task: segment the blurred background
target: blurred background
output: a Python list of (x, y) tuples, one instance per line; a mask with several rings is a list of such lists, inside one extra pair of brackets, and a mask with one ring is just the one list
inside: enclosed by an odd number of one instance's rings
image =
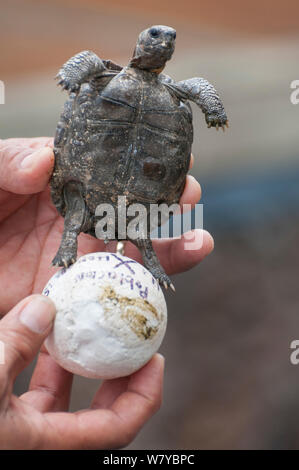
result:
[[(197, 0), (106, 1), (98, 0), (5, 1), (0, 0), (0, 78), (6, 84), (6, 104), (0, 107), (0, 137), (53, 135), (66, 95), (57, 88), (53, 79), (59, 68), (69, 57), (84, 49), (91, 49), (100, 56), (125, 65), (132, 53), (139, 32), (153, 24), (166, 24), (177, 29), (176, 53), (165, 71), (177, 80), (202, 75), (215, 85), (223, 99), (230, 122), (230, 129), (224, 133), (207, 129), (201, 112), (193, 106), (195, 135), (194, 146), (195, 163), (191, 173), (203, 184), (204, 226), (215, 237), (215, 250), (199, 267), (174, 278), (177, 294), (167, 296), (169, 315), (168, 329), (161, 351), (166, 356), (166, 368), (164, 400), (161, 411), (144, 427), (129, 449), (299, 449), (299, 367), (290, 363), (290, 342), (299, 338), (299, 290), (298, 286), (299, 244), (299, 105), (290, 104), (291, 82), (299, 78), (299, 4), (297, 0), (271, 1), (264, 0), (212, 2)], [(76, 377), (72, 400), (72, 409), (86, 408), (99, 382)], [(28, 384), (32, 370), (32, 365), (16, 380), (15, 393), (22, 393)]]

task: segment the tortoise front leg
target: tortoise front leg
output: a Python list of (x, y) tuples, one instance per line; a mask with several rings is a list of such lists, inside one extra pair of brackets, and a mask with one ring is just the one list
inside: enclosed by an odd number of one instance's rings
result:
[(81, 84), (88, 81), (92, 77), (101, 75), (107, 70), (102, 60), (94, 53), (90, 51), (82, 51), (71, 58), (62, 66), (58, 73), (56, 77), (58, 80), (58, 85), (62, 86), (62, 88), (67, 90), (70, 92), (75, 92), (79, 90)]
[(222, 102), (214, 86), (204, 79), (199, 77), (196, 77), (175, 83), (165, 84), (175, 92), (177, 92), (180, 98), (187, 99), (196, 103), (201, 109), (205, 116), (208, 127), (216, 127), (217, 131), (221, 126), (224, 131), (226, 125), (228, 128), (228, 119)]
[(86, 206), (81, 191), (81, 185), (75, 182), (68, 182), (64, 188), (64, 198), (66, 206), (66, 212), (64, 220), (64, 229), (60, 246), (58, 251), (52, 262), (53, 266), (63, 266), (66, 268), (71, 264), (75, 263), (77, 256), (77, 238), (84, 224), (86, 212)]

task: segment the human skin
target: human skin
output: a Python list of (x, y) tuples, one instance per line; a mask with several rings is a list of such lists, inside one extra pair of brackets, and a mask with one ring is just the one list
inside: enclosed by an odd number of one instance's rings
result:
[[(42, 344), (51, 329), (55, 312), (54, 306), (49, 299), (43, 300), (38, 294), (56, 270), (50, 264), (59, 244), (63, 228), (63, 220), (51, 202), (48, 182), (54, 165), (53, 142), (52, 138), (43, 137), (0, 140), (0, 313), (5, 316), (0, 322), (0, 339), (5, 345), (5, 363), (0, 365), (0, 447), (7, 449), (47, 449), (52, 448), (71, 449), (93, 449), (122, 447), (129, 444), (148, 419), (157, 411), (161, 405), (164, 361), (161, 355), (156, 354), (142, 369), (129, 377), (104, 381), (93, 399), (90, 409), (72, 413), (68, 411), (73, 376), (54, 362)], [(213, 250), (213, 238), (203, 230), (203, 245), (195, 250), (184, 250), (184, 238), (173, 240), (160, 240), (155, 242), (155, 249), (166, 272), (172, 274), (190, 269)], [(18, 398), (12, 394), (13, 381), (23, 368), (40, 352), (28, 391)], [(39, 313), (51, 319), (47, 328), (41, 332), (31, 331), (20, 319), (26, 306), (32, 318)], [(104, 250), (103, 242), (85, 234), (80, 234), (78, 242), (78, 256), (91, 252)], [(196, 204), (201, 196), (200, 186), (193, 177), (188, 176), (181, 204)], [(139, 250), (128, 242), (124, 254), (141, 262)], [(35, 307), (40, 300), (40, 308)]]

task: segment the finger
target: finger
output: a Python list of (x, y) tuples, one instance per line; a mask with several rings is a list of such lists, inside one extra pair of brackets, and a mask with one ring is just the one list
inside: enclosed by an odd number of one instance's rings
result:
[(196, 203), (198, 203), (201, 198), (201, 187), (197, 180), (191, 175), (187, 175), (186, 181), (183, 193), (181, 197), (180, 202), (181, 207), (184, 205), (190, 205), (189, 211), (190, 209), (194, 207)]
[(0, 147), (0, 188), (4, 190), (18, 194), (33, 194), (42, 191), (46, 186), (53, 170), (54, 160), (53, 150), (48, 146), (40, 148), (36, 150), (29, 147), (18, 146), (9, 144)]
[(36, 149), (42, 148), (46, 146), (53, 147), (54, 140), (53, 137), (35, 137), (33, 138), (11, 138), (0, 140), (0, 148), (3, 146), (8, 146), (28, 147)]
[(6, 382), (13, 383), (16, 377), (35, 357), (45, 338), (51, 330), (55, 314), (55, 307), (52, 301), (44, 296), (38, 295), (34, 295), (25, 299), (15, 306), (0, 322), (0, 339), (4, 345), (4, 364), (0, 365), (0, 384), (2, 380)]
[(129, 380), (129, 377), (122, 377), (120, 378), (107, 380), (103, 381), (102, 385), (96, 394), (91, 404), (91, 409), (109, 408), (120, 394), (124, 392), (127, 388)]
[[(207, 231), (201, 229), (197, 229), (183, 234), (181, 238), (167, 239), (161, 239), (153, 240), (153, 246), (161, 264), (166, 272), (166, 273), (170, 275), (186, 271), (191, 269), (201, 262), (204, 258), (212, 252), (214, 247), (214, 241), (212, 237)], [(141, 263), (142, 263), (141, 253), (136, 246), (129, 242), (125, 246), (125, 255)]]
[(67, 411), (69, 407), (70, 398), (73, 378), (73, 374), (60, 367), (52, 358), (49, 354), (44, 345), (43, 345), (41, 349), (35, 369), (30, 382), (29, 391), (18, 397), (41, 412), (56, 411)]
[(114, 402), (110, 409), (115, 412), (122, 422), (127, 424), (127, 436), (124, 446), (133, 440), (146, 421), (148, 421), (152, 415), (158, 411), (162, 403), (163, 387), (163, 380), (165, 360), (163, 356), (156, 353), (149, 363), (136, 373), (132, 375), (128, 383), (127, 391), (121, 394)]
[(63, 413), (46, 413), (45, 416), (50, 426), (44, 436), (45, 446), (57, 449), (106, 449), (122, 447), (128, 445), (148, 419), (157, 411), (161, 404), (163, 383), (164, 359), (161, 355), (157, 354), (143, 367), (129, 378), (126, 390), (119, 395), (109, 409), (103, 409), (85, 410), (75, 414)]
[(170, 240), (172, 239), (165, 239), (157, 240), (155, 246), (155, 250), (162, 264), (165, 268), (168, 274), (174, 274), (180, 272), (184, 272), (191, 269), (201, 262), (201, 261), (213, 251), (214, 245), (214, 241), (211, 235), (206, 231), (201, 229), (197, 229), (183, 234), (181, 238)]
[(194, 157), (192, 153), (190, 159), (189, 169), (192, 169), (194, 162)]

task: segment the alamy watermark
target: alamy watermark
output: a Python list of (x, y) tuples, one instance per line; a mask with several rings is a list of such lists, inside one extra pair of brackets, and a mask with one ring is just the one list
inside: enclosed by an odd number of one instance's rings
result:
[(291, 364), (296, 365), (298, 365), (299, 363), (299, 340), (293, 340), (290, 345), (290, 348), (294, 350), (291, 354), (290, 356), (290, 360)]
[(295, 105), (299, 104), (299, 80), (293, 80), (290, 85), (290, 88), (295, 90), (291, 93), (290, 98), (291, 103)]
[(117, 206), (109, 203), (99, 204), (96, 209), (95, 215), (98, 220), (96, 223), (95, 230), (96, 237), (108, 241), (118, 239), (127, 239), (134, 240), (152, 238), (179, 238), (184, 237), (184, 249), (189, 250), (196, 250), (202, 247), (203, 239), (203, 234), (202, 230), (193, 230), (203, 228), (203, 204), (196, 204), (192, 211), (192, 204), (185, 204), (181, 206), (178, 204), (167, 205), (166, 203), (145, 205), (140, 203), (128, 204), (127, 196), (118, 196)]
[(5, 104), (5, 87), (4, 82), (0, 80), (0, 104)]

